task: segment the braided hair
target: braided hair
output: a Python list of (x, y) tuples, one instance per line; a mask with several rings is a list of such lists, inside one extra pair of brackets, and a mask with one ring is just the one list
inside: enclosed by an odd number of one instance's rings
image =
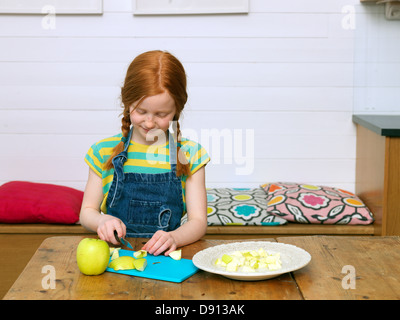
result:
[(183, 66), (178, 59), (168, 52), (156, 50), (142, 53), (133, 60), (128, 68), (123, 86), (121, 89), (121, 98), (123, 110), (122, 114), (121, 125), (122, 136), (121, 141), (114, 147), (112, 155), (105, 164), (105, 170), (109, 170), (113, 168), (112, 159), (124, 150), (124, 142), (128, 137), (131, 125), (130, 116), (130, 107), (137, 101), (136, 107), (147, 97), (157, 95), (167, 91), (175, 102), (176, 112), (173, 120), (176, 121), (176, 135), (178, 143), (177, 150), (177, 176), (190, 175), (190, 166), (183, 152), (180, 147), (181, 135), (179, 120), (180, 115), (186, 103), (188, 97), (186, 89), (186, 74)]

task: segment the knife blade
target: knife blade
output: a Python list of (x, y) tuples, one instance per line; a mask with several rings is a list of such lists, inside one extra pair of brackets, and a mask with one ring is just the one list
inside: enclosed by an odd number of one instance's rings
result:
[(122, 237), (118, 237), (117, 231), (115, 229), (114, 231), (114, 235), (116, 240), (122, 244), (122, 245), (127, 247), (133, 250), (133, 248), (131, 244), (126, 240)]

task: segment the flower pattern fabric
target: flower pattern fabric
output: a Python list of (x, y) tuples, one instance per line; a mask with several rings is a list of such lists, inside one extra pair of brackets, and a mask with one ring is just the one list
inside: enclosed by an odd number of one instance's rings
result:
[(357, 224), (361, 225), (370, 224), (374, 222), (373, 214), (363, 202), (354, 194), (346, 190), (324, 186), (317, 186), (305, 184), (282, 182), (268, 183), (261, 186), (267, 194), (267, 199), (268, 213), (292, 222), (318, 224)]
[[(207, 200), (208, 204), (207, 211), (207, 215), (208, 225), (257, 225), (272, 226), (285, 224), (288, 221), (267, 212), (267, 196), (261, 188), (209, 188), (207, 191)], [(182, 219), (181, 223), (185, 223), (187, 220), (187, 214)]]

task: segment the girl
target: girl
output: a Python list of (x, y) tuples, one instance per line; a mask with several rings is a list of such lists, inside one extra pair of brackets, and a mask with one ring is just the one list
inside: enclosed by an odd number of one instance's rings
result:
[[(210, 160), (205, 150), (198, 144), (192, 141), (180, 138), (179, 118), (187, 99), (185, 70), (180, 62), (170, 53), (162, 51), (148, 51), (136, 57), (129, 66), (121, 93), (123, 108), (122, 133), (100, 141), (92, 146), (84, 158), (89, 167), (89, 176), (84, 195), (80, 216), (80, 223), (88, 229), (97, 232), (100, 239), (117, 244), (114, 234), (115, 230), (119, 237), (143, 237), (152, 238), (141, 248), (156, 256), (164, 251), (166, 256), (177, 248), (198, 240), (205, 234), (207, 223), (207, 204), (205, 186), (205, 165)], [(181, 226), (179, 221), (186, 211), (189, 220)], [(173, 133), (169, 130), (171, 123), (175, 126)]]

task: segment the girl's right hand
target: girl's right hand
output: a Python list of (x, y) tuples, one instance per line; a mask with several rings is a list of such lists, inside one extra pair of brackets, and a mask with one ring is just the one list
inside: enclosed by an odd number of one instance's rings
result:
[(119, 219), (113, 216), (109, 215), (102, 215), (102, 216), (99, 222), (97, 230), (97, 233), (100, 239), (114, 244), (117, 245), (120, 243), (115, 239), (114, 232), (114, 230), (116, 230), (119, 238), (124, 237), (125, 237), (126, 233), (126, 227), (124, 223)]

